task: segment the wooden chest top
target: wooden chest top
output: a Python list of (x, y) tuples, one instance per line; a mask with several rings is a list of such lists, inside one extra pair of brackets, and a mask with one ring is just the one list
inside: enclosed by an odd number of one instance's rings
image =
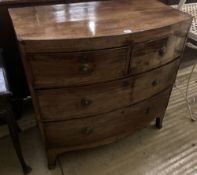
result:
[(136, 33), (159, 28), (181, 22), (190, 18), (190, 16), (186, 14), (173, 9), (155, 0), (145, 0), (117, 0), (115, 1), (105, 1), (93, 2), (77, 3), (54, 5), (19, 8), (9, 10), (14, 26), (18, 40), (22, 41), (35, 40), (53, 40), (68, 39), (91, 38), (109, 36), (131, 35)]

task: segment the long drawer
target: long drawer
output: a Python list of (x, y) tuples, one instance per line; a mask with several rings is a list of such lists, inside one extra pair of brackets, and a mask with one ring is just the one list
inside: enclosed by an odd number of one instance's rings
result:
[(73, 149), (77, 146), (89, 145), (91, 143), (102, 141), (106, 139), (110, 139), (112, 137), (118, 137), (123, 134), (129, 133), (129, 134), (144, 126), (156, 117), (159, 117), (165, 111), (170, 93), (171, 87), (161, 93), (140, 103), (108, 113), (92, 117), (85, 118), (81, 119), (76, 119), (67, 121), (55, 122), (51, 122), (43, 123), (45, 135), (46, 135), (46, 140), (48, 147), (52, 148), (55, 147), (67, 146), (68, 150), (70, 146)]
[(76, 118), (80, 118), (107, 112), (130, 105), (150, 97), (156, 94), (170, 86), (174, 82), (176, 74), (179, 64), (180, 59), (178, 59), (162, 67), (156, 69), (152, 71), (134, 76), (125, 79), (109, 82), (86, 86), (72, 87), (63, 88), (57, 89), (39, 90), (35, 91), (35, 94), (40, 107), (41, 120), (48, 121), (54, 121), (71, 119)]

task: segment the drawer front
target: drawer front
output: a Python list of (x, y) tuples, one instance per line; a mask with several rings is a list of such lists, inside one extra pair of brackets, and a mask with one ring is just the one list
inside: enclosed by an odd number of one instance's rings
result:
[(178, 57), (182, 52), (184, 44), (185, 38), (185, 36), (176, 36), (175, 34), (160, 39), (143, 43), (139, 43), (135, 44), (132, 50), (132, 54), (130, 64), (130, 71), (129, 69), (130, 74), (132, 74), (141, 73), (163, 65), (166, 64), (171, 61)]
[(173, 62), (160, 68), (154, 70), (149, 72), (134, 76), (121, 80), (104, 83), (97, 84), (86, 86), (67, 88), (44, 90), (38, 90), (35, 92), (38, 102), (40, 106), (41, 119), (47, 121), (54, 121), (86, 117), (91, 115), (95, 115), (107, 112), (130, 105), (150, 97), (156, 94), (170, 86), (174, 82), (179, 64), (179, 58)]
[(95, 51), (81, 52), (63, 53), (45, 54), (41, 54), (29, 55), (30, 63), (32, 71), (33, 79), (33, 86), (37, 88), (57, 87), (86, 84), (98, 82), (103, 82), (123, 77), (128, 71), (128, 64), (127, 62), (129, 58), (129, 48), (125, 47), (121, 47), (123, 48), (110, 49)]
[(76, 146), (82, 146), (101, 141), (101, 142), (112, 137), (118, 137), (127, 133), (131, 134), (133, 132), (145, 126), (156, 117), (159, 117), (165, 110), (167, 105), (170, 92), (171, 88), (159, 94), (140, 103), (108, 113), (92, 117), (81, 119), (76, 119), (67, 121), (55, 122), (51, 122), (43, 123), (44, 129), (46, 136), (46, 142), (49, 147), (66, 146), (72, 149)]

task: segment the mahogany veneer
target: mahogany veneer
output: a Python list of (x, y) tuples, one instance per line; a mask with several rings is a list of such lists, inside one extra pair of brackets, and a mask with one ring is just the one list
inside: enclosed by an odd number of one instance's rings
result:
[(30, 94), (25, 77), (25, 75), (24, 71), (20, 57), (19, 49), (18, 49), (16, 40), (12, 24), (9, 16), (8, 9), (11, 8), (24, 7), (28, 6), (49, 5), (63, 3), (79, 2), (88, 1), (92, 1), (90, 0), (0, 0), (0, 50), (2, 47), (3, 51), (3, 59), (7, 73), (9, 83), (12, 90), (13, 94), (14, 101), (19, 102), (21, 102), (21, 99), (26, 97)]
[(185, 42), (192, 18), (186, 14), (166, 6), (155, 0), (149, 0), (148, 5), (146, 0), (117, 0), (115, 1), (78, 3), (11, 9), (10, 13), (20, 48), (27, 77), (37, 116), (36, 117), (45, 143), (49, 166), (52, 167), (55, 163), (57, 155), (65, 151), (87, 148), (110, 143), (130, 134), (145, 126), (152, 120), (156, 118), (156, 127), (161, 128), (163, 119), (173, 84), (175, 80)]

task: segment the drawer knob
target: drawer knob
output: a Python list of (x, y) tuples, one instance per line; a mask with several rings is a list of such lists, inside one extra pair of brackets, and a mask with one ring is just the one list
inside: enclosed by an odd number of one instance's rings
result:
[(81, 105), (84, 106), (89, 106), (92, 102), (93, 101), (83, 98), (81, 100)]
[(80, 72), (85, 73), (91, 73), (93, 71), (90, 66), (89, 64), (85, 63), (83, 64), (81, 64), (80, 67)]
[(87, 60), (88, 58), (88, 56), (86, 55), (82, 55), (82, 60)]
[(83, 134), (88, 135), (92, 134), (94, 130), (92, 129), (94, 128), (87, 127), (85, 128), (83, 128), (82, 131)]
[(152, 83), (153, 88), (154, 87), (158, 85), (159, 83), (159, 81), (158, 80), (154, 80)]
[(160, 56), (164, 56), (167, 51), (167, 50), (166, 46), (162, 46), (164, 47), (160, 48), (159, 53)]

